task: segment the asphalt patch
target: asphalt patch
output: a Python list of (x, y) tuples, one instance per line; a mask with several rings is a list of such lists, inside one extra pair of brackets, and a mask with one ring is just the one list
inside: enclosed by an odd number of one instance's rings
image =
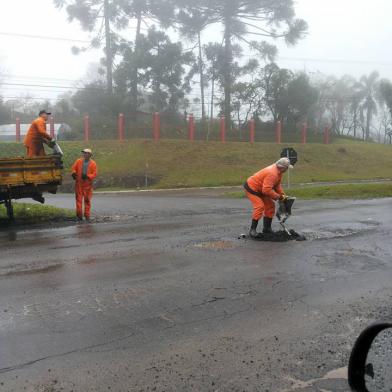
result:
[(306, 241), (306, 237), (305, 236), (298, 233), (293, 230), (290, 230), (290, 234), (285, 231), (281, 230), (283, 231), (278, 231), (270, 233), (258, 233), (257, 237), (253, 237), (242, 235), (241, 234), (240, 238), (247, 238), (251, 239), (255, 241), (272, 242), (276, 242), (299, 241)]
[(219, 250), (230, 249), (234, 248), (234, 243), (230, 241), (216, 240), (218, 241), (212, 241), (195, 244), (194, 246), (199, 248), (208, 249), (214, 249)]

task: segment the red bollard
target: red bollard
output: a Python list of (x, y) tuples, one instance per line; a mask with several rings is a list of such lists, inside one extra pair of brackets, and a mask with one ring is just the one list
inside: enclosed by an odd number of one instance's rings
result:
[(252, 143), (253, 144), (255, 140), (255, 121), (256, 120), (252, 119), (249, 121), (250, 131), (250, 143)]
[(20, 118), (16, 118), (16, 125), (15, 123), (16, 127), (15, 130), (16, 132), (15, 137), (16, 135), (16, 142), (20, 142), (21, 140), (21, 125)]
[(51, 115), (49, 119), (50, 127), (50, 135), (52, 139), (55, 138), (55, 128), (54, 117), (52, 116)]
[(220, 138), (222, 143), (225, 143), (226, 141), (226, 123), (225, 118), (223, 115), (220, 119)]
[(87, 144), (89, 142), (90, 136), (90, 120), (89, 115), (85, 115), (84, 118), (84, 140)]
[(188, 136), (190, 141), (194, 141), (195, 132), (195, 128), (194, 115), (192, 114), (190, 114), (188, 118)]
[(277, 144), (281, 144), (282, 125), (281, 121), (277, 121), (276, 126), (276, 142)]
[(328, 126), (326, 126), (324, 130), (324, 144), (330, 144), (330, 130)]
[(306, 144), (307, 142), (307, 123), (303, 123), (302, 125), (301, 132), (301, 142), (302, 144)]
[(118, 117), (118, 137), (120, 142), (124, 142), (124, 133), (125, 121), (124, 114), (122, 113), (120, 113)]
[(160, 138), (160, 114), (159, 112), (155, 112), (153, 115), (153, 137), (155, 141), (158, 141)]

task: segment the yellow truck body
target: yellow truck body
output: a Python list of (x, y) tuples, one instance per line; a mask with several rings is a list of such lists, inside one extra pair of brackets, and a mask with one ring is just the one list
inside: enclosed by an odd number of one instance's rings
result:
[(0, 203), (4, 203), (7, 209), (8, 215), (13, 215), (11, 200), (25, 198), (38, 198), (44, 192), (56, 193), (58, 187), (62, 182), (62, 173), (63, 165), (61, 156), (57, 155), (47, 155), (49, 156), (30, 158), (19, 157), (13, 158), (0, 158)]
[(26, 158), (0, 158), (0, 193), (2, 188), (8, 188), (17, 186), (32, 185), (40, 185), (53, 184), (60, 185), (62, 181), (62, 160), (57, 156), (44, 156), (46, 157)]

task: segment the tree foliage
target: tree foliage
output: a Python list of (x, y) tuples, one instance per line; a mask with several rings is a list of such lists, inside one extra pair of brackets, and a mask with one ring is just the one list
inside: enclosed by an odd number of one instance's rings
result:
[[(159, 111), (172, 114), (179, 119), (185, 110), (194, 112), (201, 117), (202, 128), (212, 125), (217, 115), (225, 115), (229, 130), (240, 133), (251, 117), (259, 124), (281, 120), (287, 129), (295, 133), (301, 123), (306, 121), (314, 131), (319, 131), (327, 124), (334, 134), (357, 136), (368, 139), (380, 130), (379, 125), (384, 124), (385, 133), (392, 115), (392, 88), (388, 81), (379, 82), (379, 74), (374, 72), (357, 80), (351, 77), (313, 76), (279, 67), (274, 61), (277, 54), (276, 40), (282, 40), (288, 45), (295, 45), (307, 32), (306, 22), (296, 17), (294, 0), (172, 0), (53, 0), (56, 7), (66, 9), (69, 22), (76, 22), (90, 34), (91, 41), (88, 47), (73, 49), (76, 54), (93, 47), (103, 47), (104, 53), (100, 68), (102, 75), (85, 81), (85, 86), (59, 99), (55, 109), (66, 119), (87, 112), (103, 120), (102, 134), (115, 125), (117, 113), (121, 110), (134, 121), (143, 112)], [(27, 113), (43, 103), (35, 101), (34, 106), (30, 97), (22, 97), (17, 103), (19, 109)]]
[(146, 35), (141, 35), (140, 40), (140, 51), (136, 54), (133, 50), (128, 47), (124, 48), (123, 59), (116, 72), (116, 80), (120, 92), (126, 96), (130, 91), (129, 87), (132, 81), (132, 75), (129, 71), (137, 67), (139, 70), (139, 82), (148, 93), (149, 110), (154, 111), (174, 111), (178, 110), (180, 101), (184, 99), (186, 91), (189, 91), (189, 87), (183, 84), (183, 78), (185, 71), (185, 66), (190, 65), (193, 60), (193, 56), (191, 52), (184, 52), (181, 43), (173, 43), (168, 36), (164, 32), (151, 28)]
[(377, 114), (377, 104), (376, 100), (378, 88), (379, 77), (379, 73), (377, 71), (373, 71), (369, 76), (365, 75), (361, 77), (359, 82), (357, 86), (357, 94), (360, 100), (361, 107), (366, 113), (365, 139), (368, 140), (370, 139), (370, 129), (373, 115)]
[(195, 6), (202, 14), (209, 15), (212, 20), (216, 23), (221, 23), (224, 27), (223, 41), (224, 43), (224, 62), (223, 70), (224, 92), (224, 109), (225, 117), (229, 120), (231, 117), (231, 100), (232, 88), (234, 80), (233, 69), (233, 42), (238, 41), (259, 52), (262, 57), (272, 59), (276, 52), (276, 48), (268, 40), (269, 37), (275, 39), (282, 38), (289, 44), (295, 44), (305, 33), (307, 29), (306, 22), (300, 19), (295, 18), (294, 4), (292, 0), (279, 0), (275, 1), (267, 0), (201, 0)]

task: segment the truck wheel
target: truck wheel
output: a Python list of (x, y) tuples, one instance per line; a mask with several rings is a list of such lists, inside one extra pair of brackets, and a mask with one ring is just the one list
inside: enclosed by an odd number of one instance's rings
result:
[(14, 220), (14, 213), (13, 206), (11, 200), (6, 200), (5, 202), (5, 206), (7, 211), (7, 215), (9, 219), (10, 220)]

